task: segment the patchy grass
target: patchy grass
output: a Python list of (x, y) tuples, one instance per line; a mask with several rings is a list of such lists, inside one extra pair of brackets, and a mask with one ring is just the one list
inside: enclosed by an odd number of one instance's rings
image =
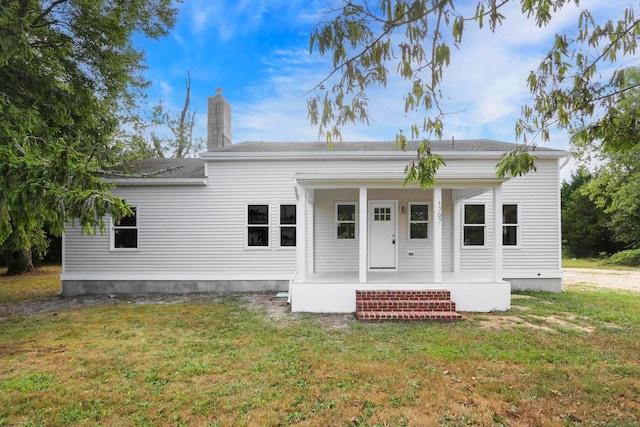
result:
[(0, 269), (0, 303), (25, 301), (26, 300), (54, 296), (60, 292), (61, 288), (60, 277), (61, 266), (43, 266), (30, 273), (16, 276), (3, 276), (6, 272), (6, 268)]
[(201, 299), (175, 304), (140, 305), (123, 303), (0, 319), (0, 426), (79, 425), (134, 426), (159, 425), (188, 426), (264, 425), (399, 426), (409, 425), (474, 426), (637, 425), (640, 421), (640, 294), (570, 290), (562, 294), (519, 292), (509, 313), (465, 314), (465, 320), (454, 324), (362, 324), (347, 318), (342, 329), (328, 324), (325, 316), (287, 313), (272, 317), (263, 309), (248, 307), (243, 297)]

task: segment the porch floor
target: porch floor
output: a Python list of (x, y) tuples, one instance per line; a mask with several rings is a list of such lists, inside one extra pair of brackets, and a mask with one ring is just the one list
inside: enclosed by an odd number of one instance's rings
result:
[[(433, 273), (427, 272), (413, 272), (399, 271), (380, 270), (367, 272), (367, 283), (400, 283), (404, 284), (419, 283), (434, 283)], [(307, 273), (306, 278), (306, 283), (355, 283), (359, 282), (359, 273), (355, 271), (337, 272)], [(442, 272), (442, 282), (451, 283), (482, 283), (493, 282), (492, 271), (473, 271), (471, 272)]]

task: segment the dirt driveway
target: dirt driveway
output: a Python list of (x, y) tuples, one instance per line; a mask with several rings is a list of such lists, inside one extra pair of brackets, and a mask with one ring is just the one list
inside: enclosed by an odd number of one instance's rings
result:
[(571, 268), (565, 268), (563, 271), (563, 284), (565, 288), (577, 286), (582, 287), (589, 287), (611, 289), (629, 290), (637, 292), (640, 292), (640, 271), (613, 270), (595, 269)]

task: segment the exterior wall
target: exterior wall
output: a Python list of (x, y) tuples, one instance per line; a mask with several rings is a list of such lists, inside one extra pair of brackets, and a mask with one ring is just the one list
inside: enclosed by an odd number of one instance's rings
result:
[[(558, 291), (562, 290), (561, 252), (559, 230), (559, 181), (556, 159), (536, 161), (537, 171), (503, 183), (502, 204), (517, 204), (519, 212), (519, 244), (515, 246), (503, 246), (503, 278), (511, 281), (515, 289), (532, 289)], [(493, 218), (491, 190), (486, 193), (464, 200), (460, 207), (462, 211), (464, 203), (484, 203), (486, 211), (487, 237), (485, 247), (466, 247), (461, 244), (460, 265), (462, 271), (481, 270), (490, 270), (493, 264), (492, 254), (493, 236), (492, 224)], [(463, 223), (459, 225), (462, 234)]]
[[(274, 281), (276, 289), (292, 278), (296, 268), (296, 248), (279, 248), (278, 217), (280, 204), (296, 204), (293, 175), (301, 172), (331, 175), (344, 173), (376, 175), (372, 172), (401, 174), (406, 164), (404, 160), (359, 161), (351, 160), (329, 161), (242, 160), (217, 162), (211, 160), (208, 165), (208, 186), (119, 186), (114, 192), (138, 208), (139, 248), (133, 251), (111, 251), (109, 234), (91, 236), (83, 235), (79, 229), (70, 227), (64, 237), (65, 258), (62, 280), (71, 289), (84, 290), (82, 283), (104, 281), (104, 289), (121, 289), (120, 281), (138, 282), (141, 289), (147, 289), (144, 281), (153, 280), (161, 290), (168, 288), (159, 282), (184, 282), (193, 289), (221, 289), (234, 281)], [(537, 160), (538, 172), (506, 182), (503, 187), (503, 203), (518, 203), (520, 210), (521, 244), (519, 248), (504, 248), (505, 278), (561, 278), (558, 234), (558, 177), (556, 160)], [(357, 184), (353, 183), (342, 189), (315, 189), (313, 219), (315, 224), (313, 258), (316, 271), (355, 271), (358, 264), (358, 241), (336, 241), (335, 236), (335, 200), (358, 202)], [(404, 271), (418, 271), (432, 268), (433, 250), (431, 242), (410, 242), (407, 237), (408, 213), (398, 213), (398, 267)], [(270, 248), (246, 248), (246, 204), (268, 204), (270, 208)], [(367, 192), (369, 200), (397, 200), (399, 208), (411, 202), (426, 201), (430, 203), (431, 235), (438, 212), (432, 201), (432, 192), (418, 189), (371, 189)], [(443, 271), (452, 271), (453, 206), (451, 190), (442, 191)], [(469, 177), (481, 171), (494, 173), (496, 160), (465, 161), (452, 159), (437, 175), (442, 178)], [(461, 270), (492, 269), (490, 239), (484, 249), (461, 249)], [(487, 201), (487, 228), (491, 236), (491, 192), (472, 198)], [(413, 257), (406, 256), (409, 251), (415, 252)]]
[[(244, 182), (239, 182), (231, 192), (219, 181), (208, 186), (190, 187), (120, 187), (113, 192), (125, 198), (130, 204), (137, 206), (138, 224), (138, 250), (110, 250), (109, 234), (90, 236), (82, 235), (78, 228), (70, 228), (65, 235), (65, 257), (64, 274), (79, 273), (114, 272), (118, 274), (146, 272), (161, 276), (165, 273), (183, 272), (187, 277), (209, 272), (212, 280), (223, 276), (224, 280), (235, 280), (234, 274), (245, 272), (266, 272), (266, 279), (289, 280), (295, 269), (295, 248), (279, 248), (277, 229), (279, 204), (295, 204), (295, 196), (290, 184), (287, 191), (250, 191), (245, 178)], [(253, 203), (270, 204), (271, 248), (245, 248), (245, 218), (246, 204)]]
[(359, 260), (358, 256), (359, 242), (358, 227), (356, 223), (356, 239), (342, 240), (336, 238), (335, 204), (337, 201), (344, 202), (358, 202), (359, 196), (358, 189), (341, 189), (337, 190), (315, 190), (314, 217), (314, 264), (316, 272), (338, 271), (336, 272), (357, 271)]

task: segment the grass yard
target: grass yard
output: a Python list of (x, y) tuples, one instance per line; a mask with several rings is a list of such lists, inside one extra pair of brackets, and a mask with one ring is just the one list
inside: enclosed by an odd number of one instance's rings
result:
[[(0, 426), (50, 426), (54, 425), (103, 426), (225, 426), (229, 425), (388, 426), (635, 426), (640, 424), (640, 293), (570, 290), (564, 293), (520, 293), (513, 302), (513, 309), (507, 313), (465, 315), (465, 320), (455, 324), (362, 324), (345, 315), (342, 322), (327, 322), (328, 316), (285, 313), (276, 317), (261, 309), (251, 308), (241, 296), (201, 299), (172, 304), (130, 304), (126, 298), (112, 304), (60, 310), (27, 315), (3, 315), (0, 303)], [(5, 277), (0, 278), (0, 300), (20, 300), (9, 295), (21, 292)], [(49, 296), (60, 287), (56, 273), (32, 276), (34, 280), (50, 280)]]
[(563, 258), (562, 263), (563, 268), (588, 268), (595, 269), (618, 270), (627, 270), (635, 271), (640, 270), (638, 267), (633, 267), (617, 265), (605, 264), (606, 259), (590, 258)]
[(0, 268), (0, 303), (11, 302), (17, 302), (45, 297), (51, 297), (60, 292), (60, 284), (59, 275), (61, 270), (60, 266), (44, 266), (31, 273), (18, 276), (3, 276), (7, 268)]

